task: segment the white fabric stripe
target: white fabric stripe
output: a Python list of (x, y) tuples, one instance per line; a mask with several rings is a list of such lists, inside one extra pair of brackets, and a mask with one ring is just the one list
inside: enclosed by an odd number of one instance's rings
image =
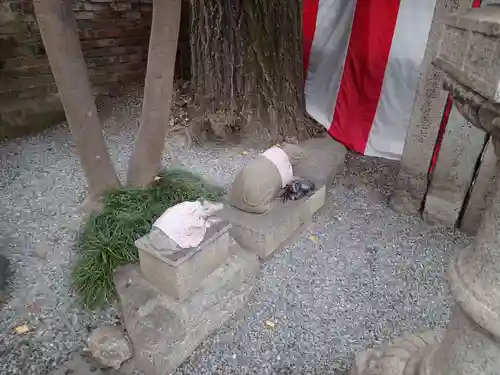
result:
[(433, 17), (436, 0), (401, 0), (399, 11), (387, 66), (378, 107), (365, 150), (365, 155), (377, 156), (389, 159), (399, 160), (403, 151), (408, 125), (420, 75), (420, 71)]
[(318, 10), (315, 35), (312, 45), (305, 88), (306, 108), (308, 113), (317, 121), (328, 129), (331, 125), (345, 60), (347, 53), (356, 2), (355, 0), (320, 0)]

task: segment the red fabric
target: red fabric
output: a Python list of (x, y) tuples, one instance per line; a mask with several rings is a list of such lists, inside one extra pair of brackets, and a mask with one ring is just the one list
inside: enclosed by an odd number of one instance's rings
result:
[(453, 101), (450, 95), (449, 95), (446, 103), (442, 119), (441, 121), (437, 139), (431, 161), (431, 164), (428, 172), (431, 173), (434, 169), (437, 162), (439, 151), (441, 146), (445, 131), (450, 115), (453, 105)]
[(316, 22), (319, 4), (319, 0), (304, 0), (303, 2), (302, 17), (303, 21), (302, 25), (303, 35), (303, 56), (304, 76), (306, 79), (308, 68), (310, 55), (315, 32), (316, 28)]
[(355, 11), (347, 55), (336, 104), (333, 120), (328, 132), (336, 139), (352, 150), (363, 153), (372, 125), (378, 105), (387, 63), (389, 56), (400, 4), (400, 0), (358, 0)]

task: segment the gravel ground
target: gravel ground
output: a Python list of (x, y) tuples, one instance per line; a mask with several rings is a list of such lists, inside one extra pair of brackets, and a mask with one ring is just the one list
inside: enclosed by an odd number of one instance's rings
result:
[[(344, 371), (351, 363), (354, 353), (410, 330), (444, 325), (449, 315), (450, 297), (444, 274), (450, 254), (469, 245), (470, 239), (450, 229), (424, 224), (419, 219), (396, 214), (386, 206), (397, 168), (397, 163), (353, 155), (349, 155), (343, 172), (330, 190), (327, 204), (297, 243), (276, 254), (263, 266), (257, 292), (249, 309), (210, 337), (175, 374), (335, 374)], [(72, 246), (79, 223), (78, 205), (83, 200), (86, 183), (67, 128), (64, 124), (44, 133), (0, 144), (0, 252), (9, 258), (13, 272), (10, 284), (11, 299), (0, 310), (0, 374), (42, 375), (68, 358), (72, 352), (84, 348), (90, 330), (105, 322), (113, 322), (119, 319), (114, 308), (94, 313), (83, 311), (69, 291), (69, 275), (75, 256)], [(227, 184), (238, 169), (259, 151), (239, 146), (184, 149), (182, 137), (172, 136), (169, 142), (179, 163), (220, 183)], [(140, 102), (138, 92), (132, 91), (125, 99), (113, 102), (103, 108), (106, 137), (119, 173), (123, 176), (135, 133)], [(14, 329), (24, 324), (31, 330), (27, 333), (18, 335)], [(174, 121), (183, 122), (183, 112), (177, 108)]]

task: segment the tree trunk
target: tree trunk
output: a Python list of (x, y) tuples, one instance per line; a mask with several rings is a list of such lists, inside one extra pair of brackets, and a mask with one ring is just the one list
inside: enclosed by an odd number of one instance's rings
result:
[(195, 128), (191, 133), (198, 133), (196, 126), (201, 126), (209, 120), (213, 133), (223, 136), (224, 132), (220, 130), (221, 123), (225, 123), (226, 132), (251, 132), (258, 128), (267, 132), (267, 138), (275, 141), (290, 137), (304, 138), (322, 131), (322, 127), (315, 126), (305, 115), (303, 92), (304, 85), (302, 55), (302, 1), (261, 0), (191, 0), (191, 48), (192, 86), (195, 93), (193, 107), (202, 109), (199, 119), (190, 125)]
[(93, 97), (87, 69), (79, 41), (76, 20), (73, 13), (71, 0), (35, 0), (34, 5), (41, 34), (66, 115), (70, 129), (74, 139), (84, 172), (88, 180), (88, 188), (90, 197), (96, 198), (108, 189), (118, 187), (120, 183), (108, 152), (106, 143), (103, 137), (101, 126), (96, 107)]
[(139, 131), (129, 163), (127, 178), (127, 183), (132, 186), (144, 186), (151, 182), (157, 173), (160, 166), (161, 158), (168, 126), (173, 92), (173, 79), (174, 75), (181, 13), (181, 0), (154, 0), (152, 25), (150, 38), (147, 69), (144, 93), (144, 99)]

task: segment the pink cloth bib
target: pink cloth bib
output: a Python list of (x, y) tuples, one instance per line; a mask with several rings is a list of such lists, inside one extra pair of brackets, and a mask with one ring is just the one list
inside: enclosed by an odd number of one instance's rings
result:
[(282, 184), (282, 188), (286, 186), (290, 182), (293, 180), (293, 169), (288, 156), (281, 148), (277, 147), (272, 147), (261, 154), (272, 162), (277, 168), (281, 177)]

